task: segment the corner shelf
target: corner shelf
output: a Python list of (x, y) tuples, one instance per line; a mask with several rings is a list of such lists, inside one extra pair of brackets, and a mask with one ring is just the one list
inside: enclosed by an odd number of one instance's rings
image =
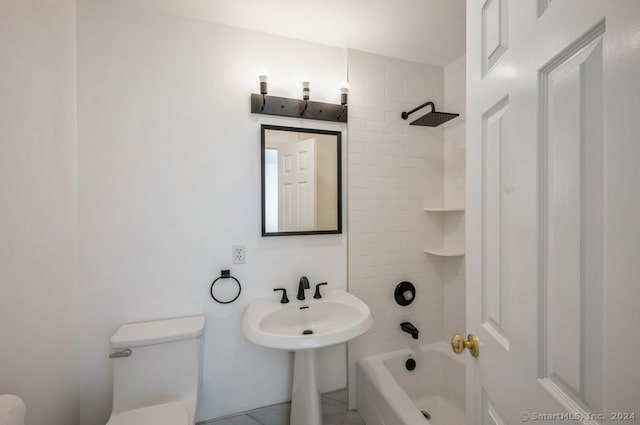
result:
[[(444, 237), (444, 243), (445, 247), (439, 248), (428, 248), (424, 249), (424, 253), (427, 254), (440, 257), (459, 257), (465, 255), (464, 244), (456, 243), (445, 236)], [(424, 211), (428, 213), (458, 213), (466, 211), (464, 205), (460, 204), (449, 204), (445, 202), (442, 206), (430, 206), (424, 207)], [(451, 217), (460, 217), (458, 214)], [(447, 220), (445, 215), (445, 220)]]
[(424, 249), (424, 253), (431, 255), (442, 257), (456, 257), (465, 255), (464, 249), (460, 248), (430, 248), (428, 249)]
[(429, 212), (461, 212), (465, 211), (465, 207), (463, 206), (447, 206), (445, 207), (426, 207), (425, 206), (424, 211)]

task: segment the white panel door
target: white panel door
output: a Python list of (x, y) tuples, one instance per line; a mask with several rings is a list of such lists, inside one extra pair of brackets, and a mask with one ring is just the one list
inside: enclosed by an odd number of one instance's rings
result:
[(293, 231), (314, 230), (316, 226), (316, 163), (317, 159), (316, 152), (316, 138), (306, 140), (294, 143), (281, 145), (278, 150), (279, 164), (278, 171), (279, 221), (278, 228), (279, 232)]
[(480, 356), (467, 359), (467, 424), (570, 423), (640, 423), (640, 308), (636, 307), (640, 299), (640, 172), (640, 7), (640, 0), (467, 0), (467, 330), (480, 338)]

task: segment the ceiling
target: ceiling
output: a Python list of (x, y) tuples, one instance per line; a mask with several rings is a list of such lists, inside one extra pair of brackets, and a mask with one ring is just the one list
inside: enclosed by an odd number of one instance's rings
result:
[(231, 26), (339, 47), (356, 49), (387, 56), (439, 66), (445, 66), (465, 52), (465, 16), (466, 0), (247, 0), (129, 0), (145, 7), (187, 17), (215, 22)]

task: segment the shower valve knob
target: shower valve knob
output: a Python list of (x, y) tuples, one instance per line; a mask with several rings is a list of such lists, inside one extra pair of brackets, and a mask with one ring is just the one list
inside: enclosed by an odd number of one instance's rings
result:
[(397, 303), (402, 306), (406, 306), (410, 304), (414, 301), (416, 294), (416, 288), (412, 283), (407, 281), (403, 281), (398, 284), (395, 288), (394, 293), (394, 298)]

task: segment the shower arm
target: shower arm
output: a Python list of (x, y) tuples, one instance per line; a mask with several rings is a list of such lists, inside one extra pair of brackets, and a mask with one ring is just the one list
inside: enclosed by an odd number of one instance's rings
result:
[(429, 105), (430, 105), (432, 109), (431, 113), (435, 111), (435, 106), (433, 102), (429, 101), (407, 112), (402, 112), (401, 115), (402, 119), (406, 120), (410, 114), (411, 114)]

